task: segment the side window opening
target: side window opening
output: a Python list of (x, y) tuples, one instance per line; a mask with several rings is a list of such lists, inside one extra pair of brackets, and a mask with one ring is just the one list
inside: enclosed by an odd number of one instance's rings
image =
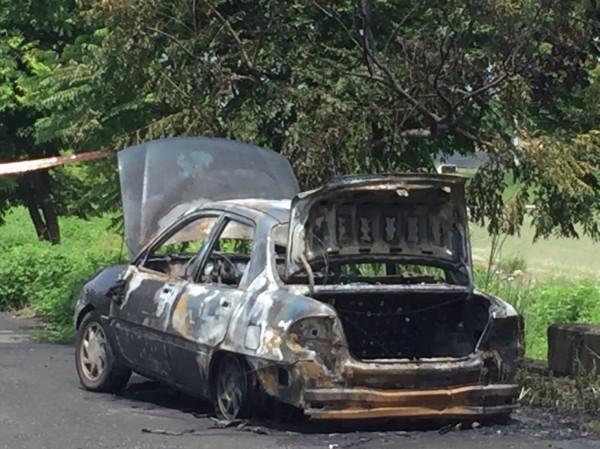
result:
[(289, 227), (287, 223), (277, 225), (272, 228), (270, 236), (273, 246), (275, 267), (278, 273), (279, 277), (283, 280), (285, 276), (285, 267), (288, 238)]
[(251, 252), (253, 247), (254, 239), (254, 228), (246, 224), (233, 220), (229, 220), (218, 237), (208, 255), (207, 260), (200, 274), (200, 281), (204, 283), (215, 283), (237, 287), (240, 283), (249, 265)]
[(193, 265), (199, 252), (214, 226), (218, 218), (213, 216), (211, 217), (201, 217), (189, 223), (182, 228), (176, 231), (160, 244), (151, 250), (144, 264), (145, 268), (172, 276), (182, 278), (187, 277), (190, 273), (190, 269)]

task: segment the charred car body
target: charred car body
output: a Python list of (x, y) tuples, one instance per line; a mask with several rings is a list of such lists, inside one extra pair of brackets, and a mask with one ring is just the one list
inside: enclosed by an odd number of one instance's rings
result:
[(77, 344), (76, 365), (82, 384), (90, 390), (113, 391), (124, 387), (132, 370), (215, 402), (216, 413), (228, 419), (248, 415), (266, 396), (299, 408), (312, 419), (346, 419), (396, 417), (507, 417), (514, 408), (518, 389), (513, 380), (522, 351), (521, 319), (508, 303), (478, 291), (473, 284), (463, 179), (452, 175), (373, 175), (337, 178), (316, 190), (300, 193), (288, 161), (275, 153), (238, 142), (203, 138), (183, 138), (149, 142), (120, 152), (119, 159), (127, 241), (132, 263), (103, 270), (87, 283), (76, 307)]

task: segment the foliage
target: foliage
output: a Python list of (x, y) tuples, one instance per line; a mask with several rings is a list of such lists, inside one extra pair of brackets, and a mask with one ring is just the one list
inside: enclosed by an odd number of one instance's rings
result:
[[(595, 2), (551, 0), (423, 2), (419, 1), (353, 0), (330, 2), (303, 0), (290, 5), (274, 0), (207, 0), (199, 3), (180, 0), (124, 0), (100, 2), (83, 1), (80, 11), (87, 30), (66, 45), (56, 66), (31, 78), (24, 103), (39, 106), (43, 113), (34, 126), (38, 144), (58, 140), (80, 150), (121, 147), (144, 140), (175, 135), (215, 135), (253, 142), (289, 156), (304, 188), (313, 186), (333, 175), (352, 172), (431, 171), (438, 155), (486, 150), (492, 161), (473, 177), (469, 200), (473, 218), (493, 231), (518, 232), (529, 200), (538, 205), (534, 218), (538, 237), (556, 232), (574, 237), (578, 222), (587, 234), (598, 237), (597, 166), (598, 76), (596, 39), (599, 13)], [(100, 208), (116, 208), (116, 174), (110, 162), (97, 165), (106, 180), (89, 194), (106, 196)], [(519, 187), (508, 201), (502, 197), (507, 171), (513, 175)]]
[(0, 310), (15, 309), (28, 306), (48, 321), (51, 330), (63, 335), (72, 331), (72, 315), (75, 301), (85, 280), (102, 267), (116, 263), (122, 255), (121, 240), (117, 235), (107, 233), (106, 229), (109, 219), (94, 218), (86, 221), (74, 218), (62, 218), (63, 234), (63, 245), (55, 246), (43, 241), (37, 241), (35, 233), (27, 224), (27, 212), (23, 207), (10, 210), (7, 223), (1, 227), (0, 251), (3, 255), (3, 263), (0, 267)]
[[(596, 2), (578, 0), (424, 1), (356, 0), (325, 1), (225, 0), (123, 0), (93, 1), (53, 0), (14, 2), (0, 0), (0, 131), (3, 143), (0, 159), (39, 156), (57, 152), (115, 149), (154, 138), (181, 135), (211, 135), (238, 139), (268, 147), (289, 157), (304, 188), (312, 187), (336, 174), (364, 172), (431, 171), (439, 155), (485, 151), (491, 161), (470, 178), (468, 200), (472, 219), (494, 232), (518, 233), (526, 217), (526, 204), (536, 205), (531, 214), (536, 238), (557, 234), (575, 237), (582, 233), (599, 239), (600, 73), (598, 40), (600, 8)], [(61, 215), (87, 216), (120, 209), (117, 172), (113, 158), (81, 168), (66, 168), (52, 172), (52, 199)], [(518, 307), (542, 307), (538, 297), (553, 305), (534, 319), (535, 334), (562, 304), (555, 287), (513, 283), (506, 293)], [(78, 251), (52, 250), (33, 242), (5, 248), (9, 252), (32, 252), (20, 261), (56, 256), (57, 267)], [(9, 205), (19, 201), (14, 180), (0, 181), (0, 220)], [(576, 318), (593, 319), (587, 300), (578, 300)], [(487, 278), (486, 287), (506, 291), (508, 281)], [(44, 264), (39, 267), (48, 279), (59, 275)], [(29, 292), (14, 290), (17, 299), (27, 301)], [(101, 257), (98, 253), (85, 262), (90, 269)], [(19, 279), (37, 275), (24, 267)], [(580, 287), (579, 295), (592, 295), (591, 287)]]
[[(68, 145), (58, 134), (42, 142), (35, 135), (34, 125), (39, 120), (43, 120), (43, 106), (31, 96), (39, 88), (38, 79), (52, 76), (57, 68), (65, 48), (77, 40), (81, 34), (86, 34), (88, 24), (81, 17), (75, 0), (26, 0), (19, 2), (0, 0), (0, 85), (0, 136), (2, 143), (0, 150), (0, 161), (7, 161), (48, 156), (68, 151)], [(39, 237), (49, 239), (56, 243), (61, 239), (56, 216), (72, 213), (83, 215), (96, 211), (86, 203), (82, 203), (77, 195), (86, 189), (87, 178), (70, 176), (73, 171), (67, 167), (51, 171), (50, 177), (46, 172), (20, 175), (0, 184), (0, 225), (4, 213), (11, 205), (25, 204), (29, 209)]]

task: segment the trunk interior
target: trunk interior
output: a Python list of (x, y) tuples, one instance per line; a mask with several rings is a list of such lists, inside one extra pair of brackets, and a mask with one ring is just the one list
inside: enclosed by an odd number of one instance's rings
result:
[(483, 297), (475, 295), (468, 299), (465, 293), (398, 292), (378, 293), (331, 292), (316, 294), (315, 298), (334, 307), (342, 322), (351, 354), (358, 360), (383, 359), (419, 359), (424, 358), (463, 357), (473, 352), (488, 320), (489, 302)]

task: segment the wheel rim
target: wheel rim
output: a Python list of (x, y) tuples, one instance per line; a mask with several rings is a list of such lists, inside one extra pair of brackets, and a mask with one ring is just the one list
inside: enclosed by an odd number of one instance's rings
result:
[(239, 414), (245, 402), (246, 383), (246, 378), (244, 370), (240, 361), (234, 357), (227, 357), (221, 361), (217, 382), (217, 401), (220, 412), (226, 419), (235, 419)]
[(99, 323), (93, 322), (88, 325), (85, 330), (82, 338), (79, 350), (81, 370), (85, 377), (91, 381), (97, 381), (102, 375), (106, 367), (106, 336), (102, 328)]

